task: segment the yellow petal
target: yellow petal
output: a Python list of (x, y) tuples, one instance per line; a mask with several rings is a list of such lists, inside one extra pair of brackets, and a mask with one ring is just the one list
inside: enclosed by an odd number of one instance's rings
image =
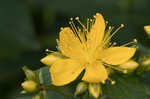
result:
[(51, 66), (50, 70), (52, 81), (53, 84), (57, 86), (60, 86), (65, 85), (71, 82), (77, 78), (80, 73), (81, 73), (84, 68), (83, 65), (78, 62), (74, 60), (68, 59), (62, 59), (57, 61)]
[(136, 49), (137, 48), (123, 47), (110, 47), (112, 48), (105, 49), (105, 50), (101, 52), (101, 60), (107, 63), (108, 64), (114, 65), (118, 65), (123, 63), (130, 59), (135, 53)]
[(94, 62), (90, 64), (89, 63), (85, 70), (85, 73), (82, 79), (82, 80), (92, 83), (104, 82), (108, 77), (108, 76), (107, 72), (105, 68), (102, 64), (101, 62), (97, 61)]
[(144, 26), (144, 29), (149, 36), (150, 34), (150, 25), (146, 25), (148, 26)]
[(95, 22), (90, 31), (90, 33), (89, 33), (87, 38), (88, 38), (87, 42), (88, 46), (88, 48), (92, 48), (93, 49), (97, 48), (97, 45), (98, 47), (101, 43), (104, 36), (105, 26), (105, 22), (103, 16), (99, 13), (97, 13), (95, 17)]
[(76, 59), (82, 58), (83, 54), (82, 44), (81, 43), (79, 39), (73, 32), (69, 27), (65, 27), (67, 28), (63, 28), (60, 33), (59, 42), (58, 40), (59, 49), (61, 50), (62, 54), (63, 54), (68, 57)]
[(46, 65), (50, 66), (57, 60), (62, 58), (63, 56), (62, 57), (61, 53), (57, 52), (53, 52), (55, 53), (52, 53), (41, 59), (40, 61)]

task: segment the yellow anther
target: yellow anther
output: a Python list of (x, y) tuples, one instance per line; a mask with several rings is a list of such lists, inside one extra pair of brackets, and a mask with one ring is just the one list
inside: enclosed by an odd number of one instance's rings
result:
[(95, 14), (93, 17), (96, 18)]
[(122, 27), (124, 27), (124, 24), (119, 25)]
[(60, 30), (63, 30), (63, 27), (61, 27)]
[(105, 84), (105, 81), (102, 81), (103, 84)]
[(74, 18), (70, 18), (71, 22), (73, 19)]
[(109, 31), (112, 27), (110, 26), (108, 27)]
[(137, 39), (134, 39), (133, 42), (137, 43)]
[(111, 81), (111, 83), (113, 86), (116, 82), (115, 81)]
[(108, 24), (108, 21), (105, 21), (106, 24)]
[(73, 23), (69, 21), (69, 24)]
[(79, 17), (76, 17), (75, 20), (79, 20)]
[(49, 49), (45, 49), (46, 52), (49, 52)]
[(113, 46), (118, 44), (115, 42), (114, 41), (112, 45), (113, 45)]
[(101, 15), (98, 13), (96, 13), (96, 16)]

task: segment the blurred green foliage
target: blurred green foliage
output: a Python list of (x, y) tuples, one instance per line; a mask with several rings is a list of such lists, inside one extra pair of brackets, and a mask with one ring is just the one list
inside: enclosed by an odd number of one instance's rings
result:
[(40, 68), (42, 65), (39, 60), (44, 56), (44, 49), (47, 48), (54, 50), (56, 50), (55, 45), (56, 47), (56, 39), (60, 30), (60, 27), (69, 26), (68, 22), (70, 17), (79, 16), (84, 23), (86, 17), (92, 17), (96, 12), (100, 12), (104, 15), (105, 19), (109, 21), (109, 25), (118, 26), (123, 23), (126, 27), (120, 31), (116, 36), (114, 36), (113, 40), (119, 42), (117, 43), (123, 44), (135, 38), (139, 41), (140, 45), (141, 43), (140, 49), (145, 49), (143, 50), (149, 49), (150, 45), (150, 41), (144, 31), (142, 26), (150, 24), (150, 0), (0, 0), (0, 99), (12, 99), (15, 94), (19, 94), (20, 89), (19, 89), (21, 81), (23, 80), (24, 76), (23, 72), (20, 68), (24, 65), (30, 66), (30, 68), (35, 69)]

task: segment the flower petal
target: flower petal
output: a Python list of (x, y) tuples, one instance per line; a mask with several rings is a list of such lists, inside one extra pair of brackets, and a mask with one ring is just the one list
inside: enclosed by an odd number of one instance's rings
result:
[(102, 42), (102, 40), (104, 36), (105, 26), (105, 22), (103, 16), (99, 13), (97, 13), (95, 17), (95, 22), (90, 31), (90, 34), (89, 32), (87, 39), (88, 37), (87, 43), (89, 47), (90, 48), (94, 49), (98, 47), (96, 46), (99, 46)]
[(124, 47), (110, 47), (112, 48), (104, 49), (105, 50), (101, 52), (101, 58), (100, 59), (108, 64), (114, 65), (118, 65), (123, 63), (130, 59), (135, 53), (136, 49), (137, 48)]
[(78, 59), (80, 58), (81, 59), (83, 55), (83, 52), (82, 45), (79, 39), (75, 34), (76, 33), (72, 33), (74, 32), (68, 27), (64, 28), (61, 30), (59, 39), (58, 44), (60, 51), (61, 49), (62, 54), (66, 56), (71, 58)]
[(68, 59), (62, 59), (57, 61), (51, 66), (50, 70), (52, 81), (53, 84), (57, 86), (60, 86), (65, 85), (71, 82), (77, 78), (80, 73), (81, 73), (84, 68), (82, 64), (74, 60)]
[(94, 62), (90, 64), (86, 67), (86, 70), (84, 75), (82, 79), (82, 80), (92, 83), (104, 82), (108, 77), (107, 71), (104, 66), (103, 66), (101, 62), (97, 61), (95, 62)]

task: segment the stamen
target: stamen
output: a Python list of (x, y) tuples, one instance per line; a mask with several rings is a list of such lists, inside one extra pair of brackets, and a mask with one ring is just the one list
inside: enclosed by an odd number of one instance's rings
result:
[(112, 42), (114, 43), (111, 43), (110, 47), (113, 47), (118, 44), (116, 42)]
[(106, 80), (102, 81), (102, 85), (103, 84), (107, 83), (104, 81)]
[(116, 82), (115, 81), (111, 81), (111, 83), (113, 86)]
[(114, 41), (112, 45), (113, 46), (117, 45), (116, 41), (115, 43)]
[(63, 30), (65, 28), (61, 27), (60, 30)]
[(78, 23), (85, 29), (87, 28), (83, 25), (85, 24), (81, 24), (83, 23), (79, 20), (79, 17), (76, 17), (75, 20), (77, 20)]
[[(78, 31), (73, 21), (70, 21), (69, 24), (70, 24), (74, 34), (75, 34), (76, 37), (77, 35), (77, 37), (82, 44), (82, 41), (79, 35), (78, 35)], [(73, 20), (72, 17), (71, 20)]]
[(46, 52), (56, 52), (48, 49), (45, 49)]
[(79, 17), (76, 17), (75, 20), (79, 20)]
[(108, 30), (109, 28), (109, 30), (113, 28), (110, 26), (109, 26)]
[(105, 24), (108, 24), (108, 21), (105, 21)]
[(128, 71), (121, 68), (107, 64), (104, 66), (107, 66), (112, 69), (125, 73)]
[(94, 23), (94, 19), (90, 19), (91, 24), (90, 25), (91, 27)]
[(107, 26), (108, 25), (108, 21), (105, 21), (105, 25)]
[(110, 78), (107, 79), (111, 82), (111, 84), (113, 85), (117, 82), (114, 81)]
[[(104, 45), (109, 42), (109, 41), (120, 29), (124, 27), (124, 25), (122, 23), (110, 36), (105, 39), (107, 40), (105, 40), (103, 45)], [(109, 31), (110, 29), (112, 32), (113, 29), (112, 28), (114, 27), (109, 27)]]
[(111, 39), (113, 35), (114, 36), (120, 29), (124, 27), (124, 25), (122, 24), (112, 33), (112, 35), (110, 37)]
[(96, 15), (92, 16), (95, 18), (96, 18)]
[(96, 16), (101, 15), (98, 13), (96, 13)]
[[(83, 23), (82, 25), (82, 23), (79, 19), (79, 17), (76, 17), (75, 20), (83, 27), (83, 31), (85, 40), (87, 39), (86, 34), (88, 31), (88, 27), (87, 25), (87, 29)], [(90, 19), (86, 20), (89, 21), (89, 20)], [(87, 24), (88, 24), (88, 23), (87, 22)]]
[(136, 44), (137, 42), (137, 40), (135, 38), (134, 40), (128, 43), (121, 45), (123, 46), (127, 46), (131, 44)]
[(87, 28), (86, 26), (87, 29), (87, 33), (89, 30), (89, 18), (87, 18)]
[(70, 18), (71, 21), (73, 21), (73, 18)]
[(109, 42), (111, 38), (109, 40), (108, 38), (110, 37), (110, 33), (111, 33), (114, 27), (109, 26), (108, 30), (107, 30), (102, 43), (102, 46), (105, 46), (108, 42), (109, 44)]

